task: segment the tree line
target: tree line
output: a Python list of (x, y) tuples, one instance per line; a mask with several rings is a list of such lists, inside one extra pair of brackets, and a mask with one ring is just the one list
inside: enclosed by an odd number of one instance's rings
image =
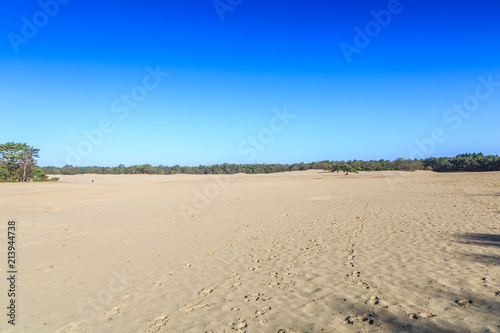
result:
[(425, 165), (428, 169), (439, 172), (451, 172), (456, 171), (473, 172), (496, 171), (500, 171), (500, 159), (498, 155), (484, 155), (481, 153), (477, 154), (462, 154), (458, 155), (454, 158), (443, 157), (437, 158), (429, 158), (424, 160)]
[(182, 174), (233, 174), (238, 173), (253, 174), (308, 170), (313, 169), (347, 173), (363, 171), (386, 171), (395, 170), (404, 171), (427, 170), (439, 172), (466, 172), (489, 171), (500, 171), (500, 159), (499, 155), (467, 154), (461, 154), (454, 157), (445, 157), (421, 159), (407, 159), (399, 158), (393, 161), (381, 159), (365, 161), (361, 160), (333, 161), (328, 160), (308, 163), (280, 164), (226, 164), (191, 166), (153, 166), (149, 164), (126, 166), (122, 164), (115, 167), (86, 166), (82, 167), (67, 165), (63, 167), (48, 166), (44, 167), (37, 166), (35, 159), (39, 157), (40, 150), (24, 143), (9, 142), (0, 145), (0, 181), (20, 182), (58, 180), (58, 178), (48, 178), (47, 174), (60, 175), (93, 174), (154, 174), (159, 175)]
[(281, 164), (226, 164), (191, 166), (162, 166), (153, 166), (149, 164), (126, 166), (122, 164), (115, 167), (86, 166), (80, 167), (67, 165), (63, 167), (50, 166), (41, 168), (46, 174), (54, 174), (70, 175), (83, 174), (153, 174), (159, 175), (182, 174), (229, 174), (242, 173), (249, 174), (272, 173), (315, 169), (346, 173), (362, 171), (386, 171), (395, 170), (404, 171), (427, 170), (442, 172), (465, 171), (500, 171), (500, 157), (496, 155), (486, 155), (480, 154), (463, 154), (452, 157), (429, 158), (417, 160), (399, 158), (393, 161), (383, 159), (366, 161), (360, 160), (338, 161), (323, 161), (307, 163)]

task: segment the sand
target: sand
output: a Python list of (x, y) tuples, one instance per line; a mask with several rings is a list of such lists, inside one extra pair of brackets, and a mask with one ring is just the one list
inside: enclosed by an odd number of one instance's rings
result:
[(347, 175), (312, 170), (266, 175), (199, 176), (193, 175), (91, 175), (61, 176), (61, 181), (48, 183), (0, 184), (0, 253), (2, 309), (6, 313), (6, 229), (9, 218), (17, 222), (18, 268), (16, 328), (8, 324), (6, 314), (1, 314), (0, 329), (7, 332), (363, 332), (433, 331), (446, 332), (500, 332), (500, 173), (371, 172)]

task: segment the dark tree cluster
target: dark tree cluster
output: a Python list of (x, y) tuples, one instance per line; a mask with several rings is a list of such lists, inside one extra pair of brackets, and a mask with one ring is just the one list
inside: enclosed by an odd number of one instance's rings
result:
[(61, 174), (65, 175), (86, 174), (155, 174), (159, 175), (180, 174), (229, 174), (242, 173), (249, 174), (272, 173), (315, 169), (348, 173), (362, 171), (382, 171), (397, 170), (401, 171), (432, 170), (439, 172), (460, 171), (500, 171), (500, 158), (496, 155), (485, 156), (480, 154), (465, 154), (452, 158), (430, 158), (422, 160), (400, 158), (393, 161), (385, 160), (376, 160), (364, 161), (360, 160), (338, 161), (324, 161), (308, 163), (280, 164), (220, 164), (207, 166), (203, 165), (197, 166), (162, 166), (153, 166), (149, 164), (126, 166), (122, 164), (116, 167), (104, 167), (94, 166), (78, 167), (67, 165), (61, 168), (55, 167), (44, 167), (43, 171), (49, 174)]
[(44, 171), (36, 165), (35, 157), (36, 159), (38, 157), (39, 149), (29, 146), (25, 143), (19, 143), (9, 142), (4, 144), (0, 144), (0, 181), (5, 182), (11, 181), (12, 182), (27, 182), (31, 180), (36, 181), (44, 181), (48, 179)]
[(456, 171), (471, 172), (494, 171), (500, 171), (500, 157), (497, 155), (488, 155), (486, 156), (481, 153), (475, 154), (460, 154), (453, 158), (444, 157), (436, 158), (429, 158), (422, 161), (422, 163), (426, 169), (441, 172), (452, 172)]

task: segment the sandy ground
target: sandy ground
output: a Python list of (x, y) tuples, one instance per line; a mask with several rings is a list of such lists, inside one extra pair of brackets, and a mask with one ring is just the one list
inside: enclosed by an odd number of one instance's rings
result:
[[(93, 175), (62, 176), (61, 181), (53, 183), (0, 184), (0, 207), (1, 305), (0, 330), (8, 332), (396, 332), (500, 332), (500, 173), (371, 172), (348, 175), (309, 171), (262, 175), (203, 176)], [(7, 268), (6, 229), (9, 218), (17, 221), (17, 316), (15, 329), (7, 323)]]

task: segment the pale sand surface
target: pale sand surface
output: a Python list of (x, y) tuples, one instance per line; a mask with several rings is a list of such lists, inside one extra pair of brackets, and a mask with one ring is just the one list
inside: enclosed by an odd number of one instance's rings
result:
[[(2, 311), (0, 330), (18, 332), (299, 332), (500, 332), (500, 173), (375, 172), (345, 175), (318, 171), (307, 171), (262, 175), (236, 175), (221, 177), (218, 184), (211, 176), (86, 175), (64, 176), (55, 183), (0, 184), (0, 254)], [(17, 324), (13, 331), (6, 318), (6, 226), (9, 219), (17, 220), (18, 269)], [(204, 208), (187, 216), (181, 213), (181, 204), (192, 206), (195, 188), (203, 192), (205, 188), (213, 194)], [(473, 301), (461, 306), (455, 300)]]

